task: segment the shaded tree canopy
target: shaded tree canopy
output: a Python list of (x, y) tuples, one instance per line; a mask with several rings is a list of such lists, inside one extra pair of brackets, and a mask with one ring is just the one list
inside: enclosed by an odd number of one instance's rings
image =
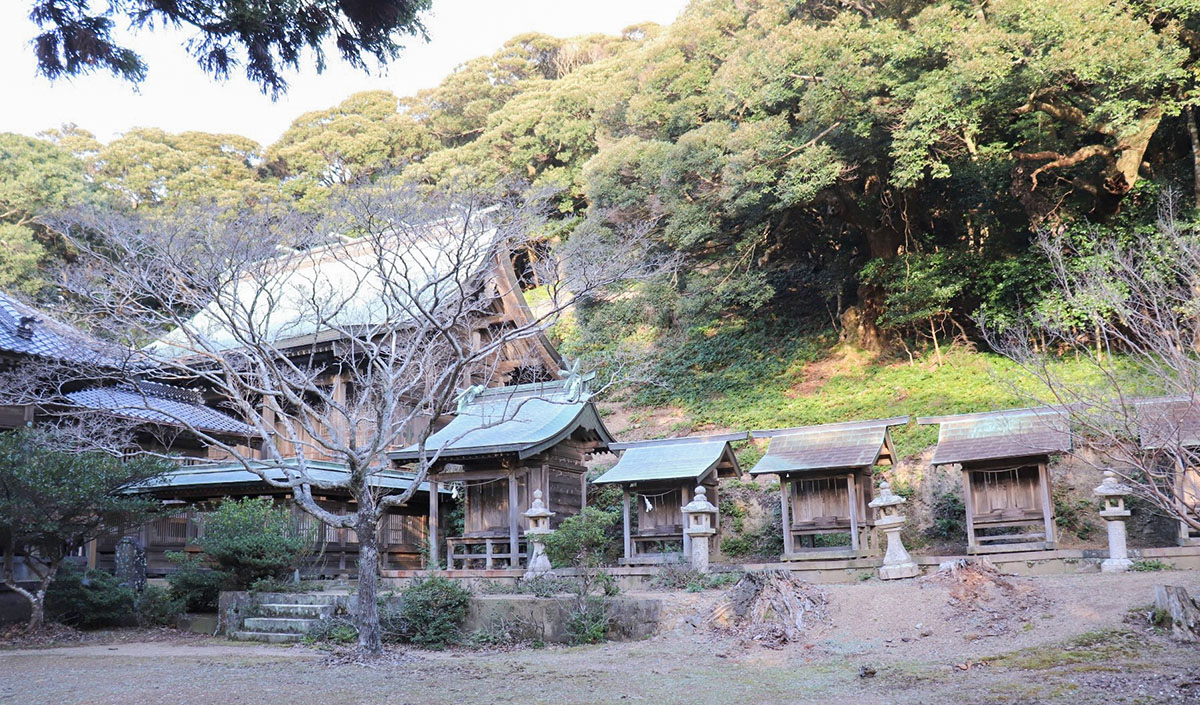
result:
[(242, 66), (248, 79), (259, 85), (263, 92), (275, 97), (288, 90), (283, 71), (298, 68), (304, 51), (312, 51), (319, 72), (325, 65), (325, 46), (331, 41), (344, 61), (362, 69), (368, 56), (384, 63), (398, 56), (403, 36), (425, 37), (421, 15), (430, 8), (431, 0), (318, 0), (310, 3), (288, 0), (56, 0), (33, 0), (30, 16), (42, 32), (33, 41), (39, 72), (52, 80), (102, 69), (135, 84), (144, 79), (148, 68), (136, 49), (124, 45), (114, 34), (118, 21), (127, 20), (132, 28), (142, 30), (162, 26), (185, 27), (198, 32), (186, 45), (203, 70), (217, 78), (226, 79), (235, 68)]
[(1049, 271), (1030, 242), (1039, 229), (1142, 228), (1154, 221), (1154, 205), (1165, 188), (1195, 194), (1200, 134), (1193, 113), (1200, 46), (1200, 4), (1175, 0), (1082, 0), (1068, 4), (1021, 0), (847, 3), (821, 0), (695, 0), (671, 26), (635, 25), (614, 36), (559, 38), (528, 32), (459, 67), (437, 86), (407, 97), (373, 90), (299, 117), (274, 145), (260, 146), (235, 136), (136, 130), (102, 146), (75, 128), (49, 137), (83, 163), (84, 189), (125, 206), (145, 207), (195, 198), (245, 206), (279, 199), (320, 210), (333, 189), (348, 182), (396, 180), (434, 188), (520, 184), (556, 191), (556, 237), (566, 238), (581, 222), (606, 228), (648, 222), (660, 248), (683, 254), (691, 267), (622, 301), (624, 324), (609, 318), (601, 328), (609, 338), (720, 326), (774, 311), (806, 310), (834, 320), (856, 306), (867, 344), (977, 336), (972, 316), (985, 309), (993, 321), (1011, 319), (1042, 300)]

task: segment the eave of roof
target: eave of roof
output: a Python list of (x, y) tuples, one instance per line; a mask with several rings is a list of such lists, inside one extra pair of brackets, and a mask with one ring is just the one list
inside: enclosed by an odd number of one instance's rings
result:
[[(129, 491), (147, 493), (203, 487), (267, 486), (266, 480), (253, 471), (248, 469), (240, 462), (221, 462), (181, 467), (132, 486)], [(314, 480), (321, 482), (341, 482), (348, 474), (345, 464), (331, 462), (307, 460), (305, 464), (307, 474)], [(371, 475), (368, 481), (373, 486), (385, 490), (402, 491), (411, 487), (415, 479), (412, 475), (391, 470), (386, 470)], [(286, 477), (284, 469), (265, 462), (251, 462), (272, 479), (283, 481)], [(418, 487), (418, 492), (429, 493), (429, 482), (422, 481)], [(439, 494), (448, 494), (453, 490), (443, 487), (439, 489)], [(295, 466), (294, 460), (284, 466)]]
[(597, 484), (626, 484), (645, 481), (698, 480), (706, 476), (724, 462), (732, 465), (731, 474), (741, 475), (741, 468), (729, 445), (730, 441), (745, 440), (749, 437), (745, 431), (739, 434), (727, 434), (712, 436), (673, 438), (634, 442), (609, 444), (610, 450), (622, 450), (623, 454), (617, 464), (592, 483)]
[(1070, 451), (1072, 446), (1069, 425), (1062, 411), (1047, 407), (1024, 408), (936, 417), (924, 417), (917, 421), (922, 424), (939, 424), (938, 444), (931, 462), (936, 465), (977, 462), (1043, 456)]
[[(570, 401), (565, 398), (565, 381), (553, 381), (487, 389), (443, 428), (431, 435), (425, 444), (427, 455), (441, 461), (492, 455), (514, 455), (519, 459), (524, 459), (538, 454), (558, 444), (580, 429), (594, 433), (605, 448), (614, 441), (590, 399)], [(391, 459), (400, 463), (415, 460), (420, 456), (419, 447), (413, 445), (388, 453)]]
[(891, 418), (751, 432), (754, 438), (771, 438), (767, 452), (751, 471), (750, 475), (830, 471), (840, 469), (853, 470), (874, 466), (886, 450), (893, 461), (895, 455), (890, 438), (889, 427), (909, 423), (909, 416), (896, 416)]

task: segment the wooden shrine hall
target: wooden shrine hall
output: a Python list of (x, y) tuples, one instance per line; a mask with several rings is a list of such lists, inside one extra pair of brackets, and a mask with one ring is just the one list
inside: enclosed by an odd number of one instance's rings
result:
[[(770, 438), (767, 452), (751, 471), (751, 475), (775, 474), (779, 476), (781, 488), (781, 519), (784, 547), (783, 560), (860, 557), (876, 551), (872, 519), (867, 506), (873, 495), (873, 468), (879, 464), (893, 465), (897, 460), (889, 431), (890, 427), (908, 423), (908, 416), (883, 419), (751, 432), (753, 438)], [(830, 537), (848, 534), (848, 541)]]
[[(586, 502), (587, 484), (585, 462), (591, 454), (605, 451), (613, 441), (591, 400), (583, 376), (571, 375), (564, 380), (485, 389), (471, 388), (461, 398), (457, 415), (447, 425), (430, 436), (425, 443), (427, 456), (433, 460), (428, 477), (433, 493), (448, 482), (461, 484), (464, 523), (461, 535), (446, 538), (446, 567), (517, 568), (525, 556), (523, 535), (529, 524), (523, 512), (530, 504), (533, 490), (541, 489), (548, 509), (554, 513), (550, 527), (581, 511)], [(439, 551), (437, 503), (430, 503), (430, 562), (437, 564)], [(410, 465), (419, 459), (419, 448), (411, 446), (388, 454), (398, 466)]]
[(1056, 536), (1049, 470), (1050, 456), (1070, 451), (1072, 446), (1069, 425), (1063, 413), (1047, 407), (922, 418), (917, 423), (941, 425), (932, 465), (960, 464), (962, 471), (968, 554), (1050, 549), (1055, 548)]
[[(1136, 421), (1140, 451), (1162, 455), (1155, 459), (1164, 469), (1163, 474), (1171, 477), (1180, 515), (1190, 515), (1200, 523), (1200, 401), (1179, 397), (1139, 399), (1133, 404)], [(1200, 546), (1200, 530), (1180, 518), (1178, 525), (1178, 545)]]
[[(148, 574), (160, 575), (172, 572), (178, 567), (165, 558), (169, 551), (198, 552), (193, 542), (204, 533), (203, 513), (216, 507), (224, 498), (271, 497), (277, 504), (288, 507), (299, 529), (314, 531), (314, 547), (299, 567), (302, 575), (311, 578), (357, 575), (358, 540), (353, 530), (329, 527), (303, 511), (291, 499), (291, 490), (268, 485), (258, 473), (282, 482), (293, 472), (298, 460), (290, 457), (279, 466), (260, 460), (253, 471), (236, 461), (212, 462), (182, 466), (132, 487), (131, 491), (160, 499), (170, 510), (144, 525), (123, 533), (137, 537), (146, 550)], [(423, 569), (429, 531), (426, 520), (430, 513), (430, 485), (423, 482), (405, 505), (387, 510), (379, 530), (382, 569)], [(304, 460), (305, 473), (313, 479), (333, 485), (347, 482), (348, 472), (344, 465), (327, 461)], [(411, 487), (415, 478), (405, 473), (389, 470), (373, 474), (368, 481), (377, 492), (384, 495), (403, 492)], [(314, 486), (313, 495), (320, 506), (338, 515), (353, 512), (354, 505), (345, 489), (337, 488), (319, 490)], [(108, 567), (119, 535), (100, 540), (101, 567)], [(451, 503), (450, 490), (444, 488), (437, 494), (443, 506)]]
[(684, 532), (685, 520), (682, 508), (691, 501), (696, 486), (704, 486), (708, 491), (709, 501), (718, 505), (718, 483), (721, 478), (741, 475), (741, 470), (729, 442), (749, 439), (748, 432), (731, 434), (676, 438), (609, 444), (610, 450), (621, 452), (621, 458), (615, 466), (593, 481), (597, 485), (607, 484), (618, 485), (622, 488), (624, 565), (660, 563), (680, 552), (685, 556), (690, 555), (690, 537)]

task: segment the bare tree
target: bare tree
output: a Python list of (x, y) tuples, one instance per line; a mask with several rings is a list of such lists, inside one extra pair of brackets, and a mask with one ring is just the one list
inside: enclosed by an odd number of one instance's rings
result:
[[(1177, 196), (1168, 192), (1161, 204), (1156, 230), (1151, 234), (1093, 231), (1087, 237), (1041, 232), (1036, 244), (1047, 260), (1053, 283), (1038, 309), (1029, 313), (1024, 323), (999, 330), (980, 320), (992, 347), (1021, 365), (1036, 381), (1033, 390), (1023, 390), (1034, 402), (1047, 404), (1064, 415), (1088, 452), (1077, 457), (1101, 470), (1113, 470), (1158, 511), (1181, 524), (1181, 531), (1200, 531), (1200, 492), (1195, 476), (1200, 454), (1200, 233), (1176, 218)], [(1062, 364), (1067, 356), (1085, 366)]]
[[(256, 430), (261, 447), (238, 445), (180, 415), (172, 421), (209, 445), (213, 455), (235, 459), (273, 486), (289, 489), (300, 508), (328, 526), (353, 530), (358, 540), (358, 648), (369, 655), (382, 650), (377, 606), (380, 521), (387, 510), (409, 501), (439, 453), (424, 443), (462, 391), (503, 374), (547, 367), (536, 343), (558, 316), (581, 299), (602, 296), (621, 283), (652, 275), (667, 263), (652, 256), (645, 230), (619, 233), (581, 226), (515, 278), (493, 276), (498, 267), (511, 266), (510, 253), (544, 245), (547, 226), (541, 204), (470, 193), (445, 194), (400, 187), (366, 185), (344, 189), (318, 217), (290, 211), (223, 212), (196, 206), (156, 215), (103, 212), (76, 213), (55, 223), (79, 248), (79, 262), (66, 285), (93, 323), (141, 352), (139, 366), (158, 381), (200, 390), (216, 404)], [(422, 449), (411, 488), (397, 495), (382, 492), (372, 478), (389, 467), (388, 451), (410, 443)], [(313, 495), (337, 487), (349, 493), (357, 508), (343, 516), (320, 507)], [(348, 472), (335, 482), (308, 470), (310, 460), (341, 462)], [(515, 297), (519, 280), (542, 282), (535, 311)], [(523, 307), (519, 317), (499, 315), (505, 301)]]

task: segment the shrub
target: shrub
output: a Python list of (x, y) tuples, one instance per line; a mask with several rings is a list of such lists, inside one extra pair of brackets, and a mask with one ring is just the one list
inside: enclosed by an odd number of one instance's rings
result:
[(226, 500), (206, 518), (204, 535), (195, 542), (218, 569), (230, 575), (232, 587), (243, 590), (256, 580), (263, 578), (280, 578), (296, 566), (306, 551), (312, 544), (312, 534), (298, 528), (287, 509), (276, 505), (268, 496)]
[(153, 585), (147, 585), (141, 592), (136, 595), (134, 602), (134, 613), (138, 625), (143, 627), (152, 626), (173, 626), (177, 616), (183, 612), (185, 607), (184, 599), (175, 595), (171, 590)]
[(1131, 570), (1137, 572), (1155, 572), (1167, 570), (1172, 568), (1171, 564), (1165, 562), (1158, 559), (1143, 559), (1132, 562)]
[(166, 577), (173, 595), (182, 601), (184, 610), (190, 612), (215, 612), (218, 607), (219, 591), (227, 584), (232, 583), (229, 574), (206, 567), (204, 561), (197, 557), (175, 552), (167, 553), (167, 558), (179, 566), (177, 570)]
[(304, 636), (303, 642), (310, 645), (320, 643), (342, 645), (347, 645), (356, 643), (358, 639), (358, 631), (350, 618), (341, 615), (321, 620)]
[(414, 644), (427, 648), (439, 649), (458, 642), (461, 637), (460, 628), (467, 614), (471, 593), (454, 581), (437, 575), (415, 581), (403, 591), (398, 616), (403, 625), (402, 630)]
[(932, 537), (941, 539), (957, 541), (965, 541), (966, 537), (965, 520), (965, 506), (961, 497), (951, 492), (943, 492), (934, 498), (931, 515), (934, 520), (928, 531)]
[(603, 511), (589, 505), (580, 514), (566, 518), (555, 532), (546, 536), (545, 541), (547, 555), (555, 567), (571, 566), (578, 569), (585, 565), (593, 570), (604, 564), (619, 547), (619, 540), (610, 530), (615, 527), (620, 517), (616, 511)]
[(574, 609), (568, 616), (567, 629), (570, 635), (572, 644), (577, 645), (599, 643), (606, 639), (610, 624), (610, 619), (603, 601), (594, 597), (590, 597)]
[(651, 589), (660, 590), (685, 590), (689, 592), (697, 592), (724, 587), (733, 583), (741, 576), (741, 572), (700, 573), (688, 563), (681, 560), (672, 560), (662, 564), (657, 572), (650, 582)]
[(118, 626), (128, 626), (136, 622), (134, 611), (135, 593), (131, 588), (121, 585), (115, 576), (107, 572), (99, 570), (84, 572), (73, 566), (64, 566), (51, 584), (46, 597), (46, 607), (48, 616), (56, 621), (84, 629)]

